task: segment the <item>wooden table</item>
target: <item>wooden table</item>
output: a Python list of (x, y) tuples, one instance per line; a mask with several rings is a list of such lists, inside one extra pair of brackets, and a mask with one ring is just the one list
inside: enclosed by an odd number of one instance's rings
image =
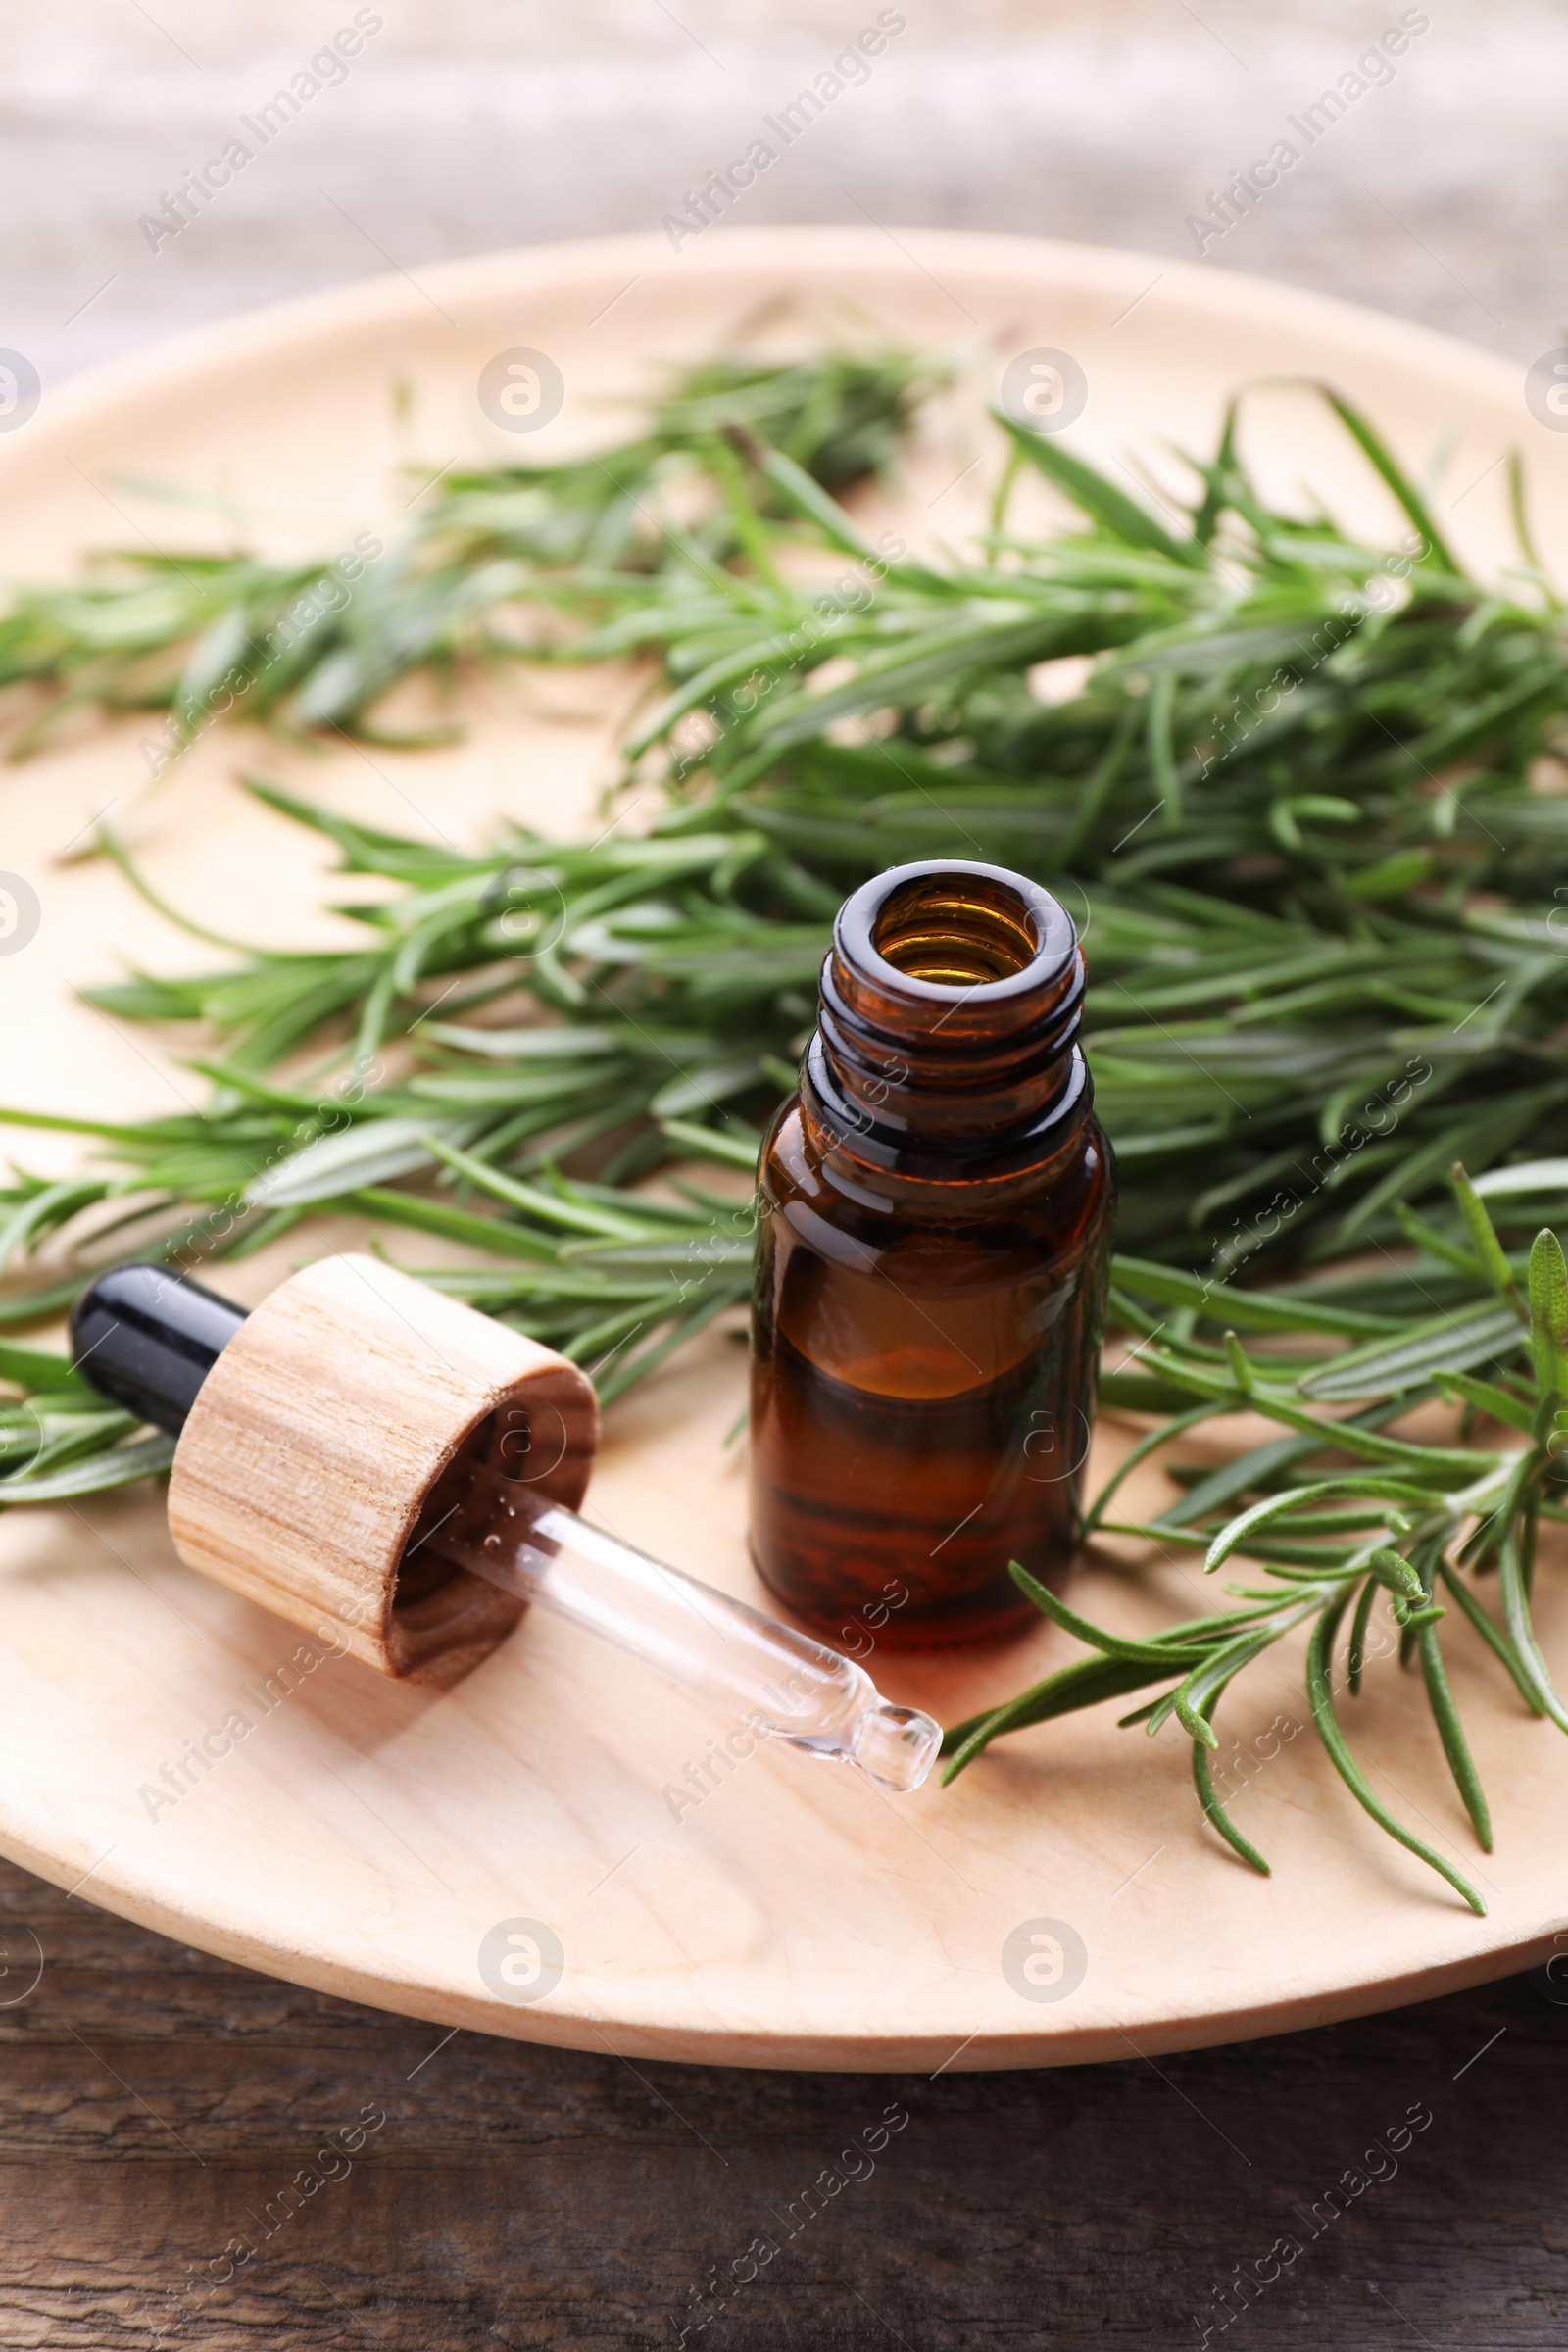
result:
[[(1555, 2348), (1568, 2337), (1568, 2155), (1557, 2092), (1568, 2016), (1529, 1978), (1340, 2028), (1158, 2061), (1016, 2075), (793, 2076), (645, 2064), (456, 2034), (306, 1992), (172, 1944), (0, 1864), (0, 2345), (199, 2348), (323, 2346), (437, 2352), (483, 2346), (674, 2347), (684, 2324), (712, 2315), (686, 2342), (755, 2352), (1021, 2352), (1038, 2347), (1198, 2345), (1203, 2322), (1229, 2346)], [(1240, 2264), (1256, 2289), (1222, 2335), (1215, 2299)], [(1432, 2118), (1396, 2155), (1386, 2136), (1411, 2110)], [(1350, 2168), (1363, 2184), (1342, 2213), (1326, 2193)], [(730, 2295), (710, 2302), (715, 2265)]]

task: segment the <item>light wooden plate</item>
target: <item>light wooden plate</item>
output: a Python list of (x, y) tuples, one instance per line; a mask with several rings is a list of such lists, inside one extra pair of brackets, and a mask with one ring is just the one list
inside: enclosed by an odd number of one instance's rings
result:
[[(0, 1849), (59, 1884), (168, 1933), (283, 1977), (444, 2024), (628, 2054), (784, 2067), (996, 2068), (1129, 2056), (1299, 2027), (1487, 1979), (1540, 1956), (1559, 1924), (1568, 1740), (1530, 1718), (1462, 1627), (1452, 1633), (1453, 1674), (1498, 1820), (1495, 1855), (1474, 1854), (1419, 1690), (1384, 1663), (1355, 1710), (1354, 1738), (1379, 1787), (1487, 1891), (1484, 1921), (1365, 1823), (1308, 1732), (1296, 1652), (1250, 1674), (1227, 1708), (1238, 1818), (1276, 1865), (1260, 1882), (1201, 1825), (1181, 1741), (1115, 1730), (1113, 1707), (1004, 1742), (956, 1787), (898, 1804), (845, 1775), (764, 1748), (678, 1821), (668, 1795), (712, 1738), (705, 1717), (565, 1627), (531, 1621), (455, 1693), (432, 1697), (328, 1657), (267, 1706), (296, 1635), (175, 1562), (155, 1493), (0, 1520)], [(1074, 446), (1176, 479), (1165, 445), (1211, 446), (1226, 392), (1241, 379), (1325, 373), (1362, 402), (1417, 466), (1450, 436), (1439, 513), (1476, 562), (1508, 560), (1502, 453), (1526, 444), (1547, 545), (1568, 527), (1568, 445), (1530, 422), (1516, 371), (1494, 357), (1325, 299), (1148, 257), (997, 238), (813, 229), (723, 232), (676, 255), (653, 238), (514, 253), (350, 287), (149, 353), (53, 395), (0, 450), (0, 567), (63, 577), (88, 546), (253, 542), (330, 553), (368, 518), (385, 527), (445, 464), (559, 452), (610, 436), (661, 362), (720, 349), (744, 331), (798, 345), (852, 331), (968, 349), (971, 378), (931, 413), (898, 506), (911, 538), (956, 540), (979, 513), (994, 459), (980, 416), (1006, 358), (1039, 345), (1071, 352), (1090, 385)], [(201, 1099), (181, 1041), (108, 1021), (70, 993), (125, 965), (209, 966), (216, 956), (154, 915), (104, 861), (62, 863), (62, 853), (106, 806), (165, 893), (219, 929), (271, 942), (343, 936), (320, 906), (321, 846), (260, 810), (233, 782), (245, 764), (378, 820), (473, 839), (507, 811), (566, 832), (593, 822), (632, 682), (566, 674), (489, 687), (461, 748), (416, 756), (309, 755), (220, 732), (150, 791), (138, 724), (86, 730), (0, 780), (5, 867), (29, 879), (43, 906), (37, 939), (1, 963), (0, 1102), (135, 1117)], [(717, 1332), (612, 1412), (591, 1509), (650, 1549), (747, 1594), (743, 1459), (721, 1442), (743, 1394), (743, 1351)], [(1249, 444), (1273, 488), (1308, 482), (1346, 517), (1394, 536), (1390, 507), (1305, 394), (1276, 387), (1253, 404)], [(1007, 1653), (964, 1660), (870, 1659), (886, 1691), (956, 1719), (1073, 1653), (1049, 1628)], [(529, 441), (489, 425), (475, 398), (483, 364), (519, 345), (548, 352), (566, 384), (561, 417)], [(517, 1919), (545, 1923), (565, 1955), (559, 1984), (536, 2000), (501, 1998), (479, 1974), (485, 1936)], [(1132, 1629), (1202, 1605), (1190, 1571), (1167, 1567), (1159, 1592), (1102, 1568), (1083, 1578), (1085, 1606)], [(175, 1803), (149, 1811), (142, 1788), (237, 1708), (254, 1728)], [(157, 479), (219, 493), (242, 519), (154, 503), (135, 486)], [(73, 1164), (68, 1139), (10, 1129), (13, 1156), (33, 1169)], [(1568, 1626), (1548, 1577), (1541, 1605), (1545, 1648), (1568, 1665)], [(233, 1268), (232, 1288), (254, 1299), (298, 1249)], [(394, 1233), (393, 1254), (418, 1266), (439, 1253)], [(1101, 1471), (1127, 1435), (1106, 1423), (1097, 1440)]]

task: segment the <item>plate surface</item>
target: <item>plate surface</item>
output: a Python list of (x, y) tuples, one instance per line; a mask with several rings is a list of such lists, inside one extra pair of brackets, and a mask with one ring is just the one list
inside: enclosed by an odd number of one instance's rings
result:
[[(531, 1621), (453, 1694), (402, 1690), (340, 1658), (280, 1678), (300, 1643), (292, 1630), (179, 1566), (153, 1493), (0, 1519), (0, 1850), (65, 1886), (195, 1944), (318, 1987), (450, 2025), (620, 2053), (783, 2067), (996, 2068), (1129, 2056), (1304, 2026), (1483, 1980), (1539, 1957), (1560, 1923), (1568, 1741), (1528, 1716), (1463, 1627), (1452, 1636), (1452, 1674), (1498, 1821), (1495, 1854), (1475, 1856), (1418, 1688), (1383, 1663), (1358, 1706), (1354, 1737), (1377, 1784), (1485, 1888), (1483, 1921), (1363, 1820), (1309, 1733), (1296, 1653), (1251, 1673), (1229, 1707), (1238, 1817), (1276, 1868), (1260, 1882), (1200, 1825), (1180, 1742), (1115, 1730), (1112, 1707), (1004, 1742), (956, 1786), (901, 1804), (785, 1752), (759, 1751), (695, 1805), (675, 1802), (714, 1728), (682, 1700), (560, 1624)], [(1525, 443), (1544, 543), (1568, 528), (1568, 445), (1530, 422), (1515, 370), (1482, 352), (1313, 296), (1150, 257), (1007, 239), (817, 229), (725, 232), (676, 256), (654, 238), (514, 253), (377, 281), (239, 321), (69, 386), (0, 450), (0, 571), (61, 577), (90, 546), (252, 543), (329, 554), (368, 520), (385, 528), (447, 463), (534, 457), (608, 439), (661, 363), (716, 350), (753, 329), (798, 345), (851, 330), (968, 350), (971, 377), (932, 410), (897, 504), (911, 539), (956, 541), (982, 511), (995, 454), (981, 416), (1006, 359), (1037, 346), (1071, 352), (1090, 386), (1073, 446), (1178, 481), (1169, 446), (1210, 447), (1228, 391), (1245, 379), (1326, 375), (1360, 401), (1417, 467), (1449, 436), (1440, 513), (1473, 561), (1508, 561), (1503, 452)], [(375, 821), (482, 839), (503, 812), (569, 833), (593, 819), (633, 681), (521, 675), (483, 690), (463, 745), (422, 755), (290, 752), (235, 730), (211, 737), (151, 790), (138, 724), (86, 730), (2, 779), (6, 866), (30, 878), (43, 906), (38, 937), (1, 965), (0, 1102), (136, 1117), (200, 1101), (186, 1043), (109, 1021), (70, 993), (125, 965), (209, 967), (216, 952), (169, 926), (103, 860), (62, 863), (61, 854), (107, 806), (160, 890), (217, 929), (274, 943), (344, 936), (321, 907), (321, 849), (239, 792), (237, 770), (258, 769)], [(653, 1551), (748, 1595), (742, 1449), (722, 1445), (743, 1394), (743, 1351), (716, 1332), (612, 1411), (590, 1512)], [(1249, 405), (1249, 448), (1274, 489), (1308, 483), (1348, 521), (1396, 536), (1390, 505), (1301, 389), (1276, 383)], [(1001, 1656), (915, 1662), (880, 1650), (868, 1661), (886, 1691), (956, 1719), (1075, 1652), (1049, 1627)], [(518, 346), (547, 352), (566, 386), (560, 417), (526, 442), (489, 424), (475, 395), (485, 362)], [(493, 1927), (540, 1920), (562, 1939), (565, 1970), (545, 1997), (514, 2003), (486, 1987), (477, 1955)], [(1083, 1605), (1131, 1630), (1202, 1605), (1174, 1565), (1158, 1591), (1099, 1568), (1083, 1578)], [(149, 1805), (163, 1767), (237, 1709), (251, 1729), (174, 1802)], [(69, 1139), (11, 1128), (4, 1140), (29, 1169), (74, 1165)], [(1548, 1578), (1539, 1608), (1545, 1650), (1568, 1664), (1568, 1621)], [(236, 1265), (234, 1292), (259, 1298), (299, 1250)], [(218, 512), (149, 500), (156, 480), (215, 492)], [(1052, 1979), (1052, 1953), (1079, 1939), (1088, 1965)], [(438, 1257), (403, 1232), (386, 1238), (404, 1264)], [(1127, 1437), (1106, 1422), (1096, 1441), (1102, 1471)]]

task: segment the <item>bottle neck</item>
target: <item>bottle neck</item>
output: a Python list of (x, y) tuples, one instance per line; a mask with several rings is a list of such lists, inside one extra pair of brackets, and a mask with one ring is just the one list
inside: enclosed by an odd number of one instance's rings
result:
[(1041, 886), (1001, 868), (954, 861), (893, 868), (856, 892), (841, 910), (821, 976), (819, 1024), (802, 1075), (805, 1106), (846, 1149), (882, 1166), (927, 1160), (995, 1162), (1055, 1152), (1088, 1112), (1092, 1092), (1077, 1042), (1084, 996), (1084, 962), (1071, 918)]

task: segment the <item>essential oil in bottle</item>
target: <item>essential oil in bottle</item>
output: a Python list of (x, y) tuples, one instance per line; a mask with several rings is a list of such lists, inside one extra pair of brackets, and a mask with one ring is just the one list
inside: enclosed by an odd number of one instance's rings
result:
[(1060, 1583), (1074, 1552), (1078, 1484), (1089, 1442), (1113, 1201), (1113, 1168), (1078, 1042), (1085, 967), (1071, 917), (1042, 887), (1003, 868), (946, 860), (891, 869), (855, 893), (841, 909), (821, 977), (819, 1025), (805, 1055), (800, 1085), (769, 1130), (760, 1163), (752, 1388), (751, 1546), (762, 1579), (793, 1615), (837, 1640), (866, 1624), (889, 1645), (931, 1647), (1000, 1638), (1039, 1619), (1006, 1573), (1013, 1558), (1046, 1583)]

